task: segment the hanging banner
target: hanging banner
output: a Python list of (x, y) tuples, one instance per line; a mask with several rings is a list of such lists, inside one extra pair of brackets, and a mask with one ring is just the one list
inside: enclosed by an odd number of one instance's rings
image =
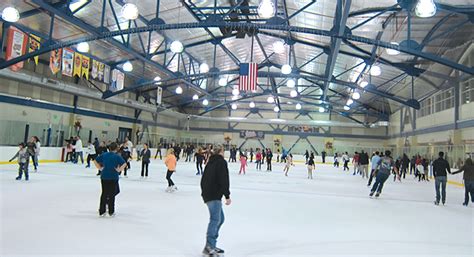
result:
[(82, 64), (82, 54), (75, 52), (74, 55), (74, 63), (73, 72), (73, 76), (77, 76), (79, 77), (81, 76)]
[(328, 150), (332, 150), (333, 148), (334, 138), (326, 138), (324, 139), (325, 149)]
[(89, 80), (89, 74), (90, 62), (90, 58), (85, 56), (83, 56), (82, 59), (82, 71), (81, 76), (85, 76), (87, 80), (88, 78)]
[(264, 135), (265, 135), (263, 131), (245, 130), (242, 131), (241, 130), (239, 134), (240, 138), (249, 139), (264, 139)]
[(62, 49), (55, 49), (50, 52), (50, 62), (49, 66), (52, 73), (55, 74), (61, 70), (61, 65)]
[[(9, 30), (8, 33), (6, 45), (7, 45), (6, 54), (5, 56), (6, 60), (10, 60), (16, 58), (25, 54), (27, 42), (27, 35), (18, 29), (12, 26)], [(24, 62), (19, 62), (15, 64), (10, 66), (11, 71), (17, 71), (23, 68)]]
[(63, 50), (62, 59), (62, 74), (66, 76), (72, 77), (73, 75), (73, 66), (74, 56), (74, 52), (72, 49), (68, 48), (64, 48)]
[[(29, 37), (29, 41), (28, 45), (29, 45), (28, 51), (29, 53), (34, 52), (40, 49), (40, 37), (34, 35), (30, 35)], [(36, 56), (32, 58), (34, 59), (36, 65), (38, 65), (39, 57), (40, 56)]]
[(111, 83), (110, 82), (110, 66), (106, 65), (104, 65), (103, 74), (103, 82), (107, 84)]
[(123, 89), (124, 85), (124, 75), (120, 70), (114, 69), (112, 71), (112, 77), (110, 86), (110, 90), (113, 91), (118, 91)]
[(161, 105), (162, 101), (162, 89), (161, 87), (157, 87), (157, 94), (156, 103), (157, 105)]
[(105, 64), (99, 62), (97, 67), (98, 69), (97, 80), (101, 82), (104, 82), (104, 74)]
[(98, 71), (100, 62), (96, 61), (97, 60), (92, 60), (92, 66), (91, 75), (92, 79), (97, 80), (98, 75)]

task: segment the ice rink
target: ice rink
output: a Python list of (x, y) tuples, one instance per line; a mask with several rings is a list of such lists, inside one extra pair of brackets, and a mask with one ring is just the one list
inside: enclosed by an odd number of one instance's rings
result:
[[(330, 166), (318, 164), (313, 180), (306, 180), (306, 167), (299, 162), (291, 170), (288, 178), (282, 174), (283, 165), (274, 163), (273, 172), (255, 171), (255, 163), (250, 163), (246, 176), (238, 175), (238, 164), (230, 163), (232, 205), (224, 208), (226, 219), (217, 245), (226, 250), (226, 257), (261, 256), (464, 256), (474, 257), (473, 242), (474, 206), (462, 207), (464, 189), (453, 185), (447, 185), (447, 206), (434, 206), (434, 182), (415, 182), (412, 176), (397, 183), (390, 176), (380, 199), (369, 199), (366, 180)], [(95, 169), (85, 169), (83, 165), (57, 163), (41, 164), (38, 173), (31, 173), (29, 182), (15, 180), (17, 165), (0, 165), (1, 192), (1, 227), (0, 256), (201, 256), (208, 220), (208, 212), (200, 197), (199, 176), (195, 175), (194, 163), (178, 162), (177, 173), (172, 177), (180, 190), (171, 194), (166, 192), (165, 167), (161, 161), (155, 159), (150, 166), (150, 178), (143, 180), (139, 177), (140, 164), (134, 161), (128, 177), (120, 180), (121, 191), (116, 200), (116, 218), (99, 218), (97, 213), (100, 190), (100, 184)]]

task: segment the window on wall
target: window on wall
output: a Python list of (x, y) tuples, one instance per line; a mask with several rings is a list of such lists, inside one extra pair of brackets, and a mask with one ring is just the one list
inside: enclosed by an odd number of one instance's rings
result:
[(424, 100), (420, 103), (420, 109), (417, 116), (420, 117), (426, 116), (434, 113), (449, 109), (454, 107), (454, 89), (449, 89), (442, 92), (436, 94)]
[(461, 94), (461, 104), (467, 104), (474, 101), (474, 78), (470, 78), (469, 80), (463, 82), (462, 81), (460, 86)]

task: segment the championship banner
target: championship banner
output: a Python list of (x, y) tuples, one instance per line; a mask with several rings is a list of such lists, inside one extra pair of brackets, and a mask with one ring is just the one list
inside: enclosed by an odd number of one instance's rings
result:
[(157, 105), (161, 105), (162, 101), (162, 89), (161, 87), (157, 87), (157, 98), (156, 103)]
[(275, 149), (280, 149), (281, 151), (281, 147), (280, 147), (282, 143), (282, 135), (274, 135), (273, 138), (274, 145)]
[(62, 53), (62, 49), (60, 48), (61, 49), (56, 49), (51, 51), (50, 54), (50, 62), (49, 66), (52, 73), (55, 74), (61, 70), (61, 63)]
[(104, 74), (105, 64), (100, 62), (99, 61), (97, 69), (98, 68), (97, 80), (101, 82), (104, 82)]
[(99, 63), (101, 63), (95, 60), (92, 60), (92, 64), (91, 75), (92, 79), (97, 80), (98, 75)]
[(109, 84), (110, 82), (110, 66), (106, 65), (104, 65), (103, 80), (104, 83)]
[(120, 70), (114, 69), (112, 71), (112, 77), (110, 87), (109, 86), (110, 91), (118, 91), (123, 89), (124, 85), (124, 75)]
[(334, 138), (325, 138), (324, 141), (325, 145), (325, 149), (328, 150), (332, 150), (333, 148), (333, 144)]
[(90, 62), (90, 58), (85, 56), (82, 56), (82, 71), (81, 76), (85, 76), (87, 78), (85, 79), (89, 79), (89, 74)]
[[(27, 35), (18, 29), (12, 26), (9, 30), (8, 32), (6, 45), (7, 47), (5, 56), (6, 60), (10, 60), (16, 58), (25, 54), (27, 42)], [(15, 64), (10, 66), (11, 71), (17, 71), (23, 68), (24, 62), (19, 62)]]
[(73, 76), (77, 76), (76, 75), (79, 77), (81, 76), (82, 64), (82, 54), (75, 52), (74, 55), (74, 63), (73, 72)]
[[(31, 34), (28, 39), (29, 40), (28, 45), (29, 45), (28, 49), (28, 53), (31, 53), (36, 51), (40, 49), (40, 42), (41, 38), (37, 36)], [(38, 65), (39, 57), (40, 56), (35, 56), (34, 58), (33, 56), (36, 65)]]
[(264, 139), (264, 132), (262, 131), (244, 130), (242, 131), (240, 131), (239, 136), (240, 134), (240, 138), (249, 139)]
[(63, 50), (62, 59), (62, 74), (66, 76), (72, 77), (73, 76), (73, 72), (74, 52), (72, 49), (68, 48), (64, 48)]

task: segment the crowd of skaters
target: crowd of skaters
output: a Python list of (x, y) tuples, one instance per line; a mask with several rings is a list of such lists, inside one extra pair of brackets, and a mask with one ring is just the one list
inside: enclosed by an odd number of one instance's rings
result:
[[(429, 181), (429, 173), (435, 177), (435, 189), (436, 195), (434, 203), (437, 205), (446, 203), (446, 191), (447, 175), (464, 172), (465, 198), (463, 205), (467, 206), (469, 202), (469, 196), (474, 204), (474, 167), (471, 157), (467, 159), (463, 165), (459, 165), (459, 170), (452, 173), (448, 162), (445, 158), (444, 152), (439, 152), (438, 159), (430, 160), (419, 155), (415, 155), (410, 158), (405, 154), (394, 160), (389, 150), (383, 152), (375, 151), (371, 157), (365, 151), (355, 152), (350, 158), (348, 152), (334, 154), (334, 161), (333, 166), (337, 168), (342, 161), (344, 171), (349, 171), (349, 161), (353, 166), (353, 175), (359, 174), (363, 178), (368, 180), (367, 186), (371, 188), (369, 196), (379, 197), (385, 183), (392, 173), (395, 181), (405, 179), (407, 174), (412, 175), (419, 181)], [(168, 185), (165, 191), (170, 193), (178, 190), (171, 176), (176, 172), (178, 160), (182, 159), (186, 162), (196, 162), (196, 175), (202, 175), (201, 183), (202, 197), (209, 210), (210, 216), (204, 254), (223, 253), (216, 245), (219, 229), (224, 220), (221, 199), (224, 195), (226, 204), (230, 204), (229, 177), (227, 163), (224, 158), (224, 148), (220, 145), (215, 150), (213, 145), (198, 146), (181, 144), (160, 144), (154, 158), (163, 159), (161, 148), (167, 149), (164, 161), (167, 168), (166, 177)], [(99, 171), (97, 175), (101, 177), (102, 193), (100, 197), (99, 214), (102, 218), (107, 213), (111, 216), (115, 216), (115, 196), (119, 194), (120, 190), (118, 182), (119, 176), (127, 177), (127, 171), (131, 166), (133, 143), (126, 137), (123, 143), (113, 142), (101, 142), (96, 138), (84, 148), (80, 137), (76, 136), (67, 140), (65, 161), (77, 164), (80, 160), (84, 165), (84, 153), (87, 153), (86, 165), (88, 169), (92, 160)], [(239, 174), (245, 175), (248, 164), (253, 162), (255, 156), (256, 170), (261, 170), (261, 165), (266, 163), (267, 171), (272, 171), (272, 162), (274, 155), (270, 148), (240, 149), (234, 146), (230, 150), (229, 162), (237, 162), (237, 152), (239, 156), (240, 167)], [(36, 172), (38, 165), (38, 159), (41, 145), (39, 139), (35, 136), (26, 143), (19, 143), (19, 150), (11, 160), (17, 158), (19, 166), (19, 176), (15, 179), (20, 180), (23, 173), (28, 181), (28, 164), (31, 157)], [(149, 174), (148, 168), (152, 155), (148, 143), (137, 145), (137, 161), (142, 161), (141, 172), (141, 178), (147, 178)], [(276, 152), (276, 162), (285, 163), (283, 172), (286, 177), (293, 163), (293, 155), (284, 149), (280, 152), (279, 148)], [(304, 151), (305, 163), (308, 170), (308, 179), (313, 179), (313, 171), (315, 167), (315, 152)], [(324, 164), (326, 152), (322, 150), (321, 155)]]

